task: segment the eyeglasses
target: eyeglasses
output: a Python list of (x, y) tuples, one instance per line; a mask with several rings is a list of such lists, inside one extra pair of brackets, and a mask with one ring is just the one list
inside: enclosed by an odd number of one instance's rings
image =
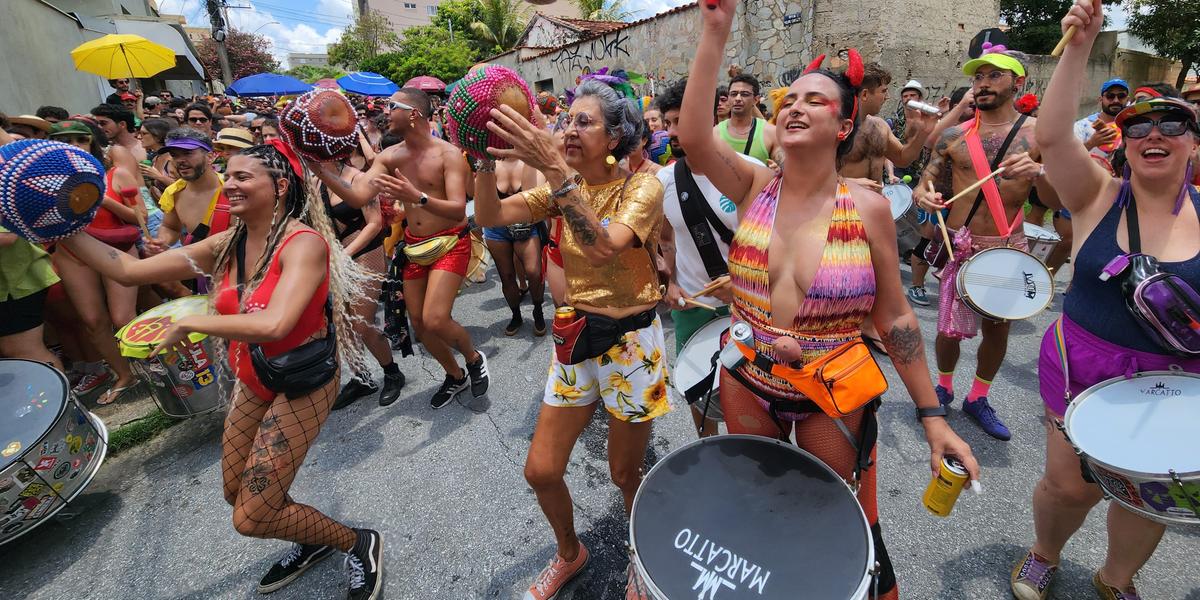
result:
[(207, 117), (190, 117), (186, 119), (190, 123), (202, 124), (210, 121)]
[(730, 91), (728, 95), (729, 98), (736, 98), (738, 97), (751, 98), (755, 96), (754, 92), (748, 91)]
[(396, 101), (392, 101), (388, 103), (389, 110), (413, 110), (413, 107), (404, 103)]
[(579, 113), (573, 117), (567, 115), (566, 119), (562, 121), (560, 129), (565, 130), (567, 129), (573, 124), (578, 133), (590, 128), (596, 121), (586, 113)]
[(1147, 138), (1156, 126), (1162, 135), (1170, 137), (1182, 136), (1189, 129), (1189, 123), (1185, 118), (1178, 116), (1168, 116), (1157, 120), (1146, 117), (1136, 117), (1125, 120), (1122, 130), (1125, 137), (1133, 139)]
[(1128, 93), (1104, 93), (1104, 98), (1109, 101), (1125, 101), (1128, 97)]
[(972, 78), (972, 81), (976, 83), (982, 83), (985, 79), (989, 82), (997, 82), (1009, 74), (1007, 71), (995, 70), (988, 73), (975, 73)]

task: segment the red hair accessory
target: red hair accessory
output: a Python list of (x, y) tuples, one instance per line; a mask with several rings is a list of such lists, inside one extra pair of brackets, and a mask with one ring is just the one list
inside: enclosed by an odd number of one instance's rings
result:
[(853, 47), (848, 50), (848, 64), (845, 75), (850, 82), (854, 87), (859, 87), (862, 85), (865, 73), (864, 65), (861, 56)]
[(804, 72), (806, 74), (810, 73), (819, 69), (827, 55), (821, 54), (808, 65)]
[(292, 167), (298, 179), (303, 180), (304, 176), (303, 166), (295, 151), (287, 144), (277, 137), (264, 142), (272, 146), (284, 156)]
[(1164, 95), (1152, 88), (1148, 87), (1139, 87), (1134, 91), (1134, 95), (1141, 94), (1146, 94), (1154, 98), (1160, 98)]
[(1034, 94), (1030, 93), (1022, 96), (1015, 102), (1015, 106), (1018, 111), (1023, 114), (1030, 114), (1039, 107), (1038, 97)]

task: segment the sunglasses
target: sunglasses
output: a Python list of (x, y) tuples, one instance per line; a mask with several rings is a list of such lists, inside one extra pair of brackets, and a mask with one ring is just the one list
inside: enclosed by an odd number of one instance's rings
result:
[(209, 119), (205, 117), (190, 117), (186, 120), (190, 123), (195, 123), (200, 124), (209, 122)]
[(261, 125), (258, 127), (253, 127), (249, 128), (251, 132), (256, 134), (261, 133), (262, 129)]
[(404, 103), (396, 101), (392, 101), (388, 103), (389, 110), (413, 110), (413, 107)]
[(1104, 98), (1109, 101), (1118, 101), (1116, 100), (1125, 101), (1128, 97), (1128, 93), (1104, 93)]
[(1124, 122), (1123, 133), (1126, 138), (1138, 139), (1148, 137), (1156, 126), (1161, 134), (1168, 137), (1175, 137), (1183, 135), (1189, 128), (1189, 120), (1179, 116), (1169, 116), (1156, 120), (1145, 117), (1136, 117), (1128, 119)]

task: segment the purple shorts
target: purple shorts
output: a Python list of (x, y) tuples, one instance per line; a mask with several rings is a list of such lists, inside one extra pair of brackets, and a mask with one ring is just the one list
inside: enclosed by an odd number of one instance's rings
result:
[[(1147, 371), (1166, 370), (1175, 364), (1187, 372), (1200, 372), (1200, 359), (1187, 359), (1164, 354), (1151, 353), (1129, 349), (1101, 339), (1062, 315), (1063, 331), (1069, 367), (1070, 391), (1072, 399), (1088, 388), (1102, 381), (1121, 376), (1129, 377), (1138, 372)], [(1041, 396), (1046, 407), (1056, 415), (1064, 416), (1067, 408), (1062, 364), (1056, 342), (1055, 328), (1051, 326), (1043, 337), (1040, 353), (1038, 370)]]

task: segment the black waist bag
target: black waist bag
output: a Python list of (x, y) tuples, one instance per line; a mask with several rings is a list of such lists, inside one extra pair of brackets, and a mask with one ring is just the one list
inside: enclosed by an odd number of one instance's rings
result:
[(601, 356), (618, 343), (627, 332), (639, 330), (650, 325), (654, 321), (655, 313), (652, 308), (641, 313), (620, 319), (578, 311), (582, 316), (570, 324), (563, 326), (556, 323), (552, 326), (552, 335), (554, 339), (556, 356), (560, 364), (574, 365), (589, 359)]
[[(289, 400), (305, 396), (325, 385), (336, 375), (339, 364), (337, 353), (337, 344), (333, 321), (331, 302), (327, 299), (325, 305), (325, 313), (327, 324), (325, 337), (305, 343), (287, 352), (268, 358), (259, 344), (249, 344), (251, 363), (256, 375), (262, 384), (270, 390), (285, 395)], [(237, 243), (238, 289), (239, 301), (244, 284), (245, 242), (244, 237)]]

